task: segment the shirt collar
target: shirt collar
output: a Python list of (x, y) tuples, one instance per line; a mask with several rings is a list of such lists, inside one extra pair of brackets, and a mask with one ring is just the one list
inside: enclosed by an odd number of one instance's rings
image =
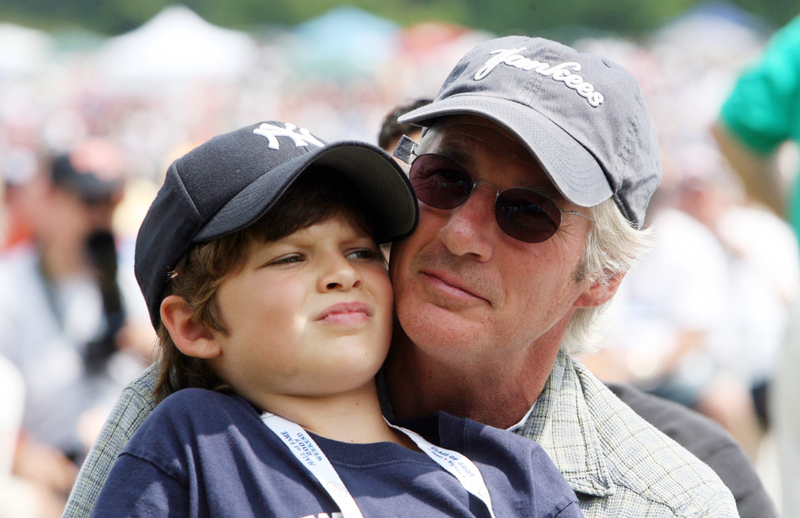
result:
[(536, 405), (535, 401), (531, 407), (522, 418), (519, 422), (505, 430), (512, 432), (516, 432), (522, 428), (531, 415)]

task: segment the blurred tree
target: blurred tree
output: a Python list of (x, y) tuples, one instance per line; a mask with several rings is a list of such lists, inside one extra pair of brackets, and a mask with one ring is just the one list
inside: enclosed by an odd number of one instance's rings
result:
[[(537, 34), (564, 26), (582, 26), (596, 30), (635, 35), (654, 29), (691, 6), (698, 4), (701, 0), (609, 0), (602, 2), (591, 0), (562, 0), (555, 2), (540, 0), (507, 0), (501, 3), (494, 0), (396, 0), (392, 2), (381, 0), (318, 0), (301, 2), (294, 0), (186, 0), (182, 2), (212, 23), (235, 28), (243, 28), (267, 24), (292, 26), (317, 16), (343, 3), (356, 6), (404, 25), (425, 20), (448, 21), (479, 29), (485, 29), (500, 35), (515, 33)], [(33, 25), (45, 29), (71, 24), (110, 35), (126, 32), (142, 24), (171, 2), (167, 0), (63, 0), (56, 2), (49, 0), (0, 0), (0, 19)], [(796, 0), (730, 0), (735, 4), (763, 18), (776, 27), (784, 25), (800, 10)]]
[(783, 26), (800, 13), (800, 6), (797, 1), (774, 0), (737, 0), (733, 3), (758, 16), (772, 23), (777, 27)]

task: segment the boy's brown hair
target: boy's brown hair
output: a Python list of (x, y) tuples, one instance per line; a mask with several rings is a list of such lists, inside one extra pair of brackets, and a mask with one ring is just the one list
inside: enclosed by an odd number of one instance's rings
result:
[[(174, 294), (185, 299), (191, 311), (193, 319), (209, 329), (224, 334), (228, 333), (224, 319), (216, 300), (217, 289), (224, 280), (241, 271), (255, 245), (276, 241), (297, 231), (332, 218), (340, 218), (357, 229), (374, 237), (374, 230), (367, 217), (367, 212), (354, 190), (342, 175), (333, 169), (312, 166), (300, 176), (265, 214), (249, 226), (206, 243), (198, 244), (183, 256), (171, 273), (164, 297)], [(159, 378), (154, 393), (158, 402), (182, 388), (224, 389), (226, 385), (217, 375), (206, 360), (188, 356), (179, 351), (162, 321), (157, 329), (161, 364)]]

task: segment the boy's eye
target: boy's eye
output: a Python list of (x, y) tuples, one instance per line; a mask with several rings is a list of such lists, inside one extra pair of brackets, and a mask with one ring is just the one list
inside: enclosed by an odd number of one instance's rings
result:
[(361, 249), (355, 250), (349, 253), (346, 257), (353, 259), (372, 260), (378, 258), (378, 251), (366, 248), (367, 249)]
[(271, 265), (277, 265), (298, 263), (303, 260), (303, 255), (295, 254), (280, 257), (269, 263)]

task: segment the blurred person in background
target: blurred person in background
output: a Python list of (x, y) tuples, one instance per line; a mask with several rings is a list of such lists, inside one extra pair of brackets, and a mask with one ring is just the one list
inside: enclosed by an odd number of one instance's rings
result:
[(147, 364), (153, 333), (146, 333), (147, 313), (133, 278), (132, 260), (124, 258), (126, 246), (119, 247), (112, 228), (112, 216), (122, 197), (124, 185), (122, 153), (108, 140), (90, 139), (65, 154), (42, 158), (36, 173), (15, 188), (17, 208), (30, 228), (31, 239), (4, 251), (0, 261), (0, 353), (12, 361), (22, 374), (26, 393), (21, 433), (13, 471), (64, 503), (82, 461), (110, 407), (124, 385), (139, 374)]
[[(433, 99), (421, 98), (402, 103), (396, 106), (385, 115), (381, 123), (378, 135), (378, 146), (390, 154), (392, 154), (398, 143), (404, 135), (416, 142), (419, 142), (423, 127), (410, 123), (403, 124), (397, 121), (399, 117), (413, 110), (431, 103)], [(402, 167), (404, 163), (400, 161)]]
[(18, 368), (6, 358), (0, 355), (0, 415), (0, 518), (43, 518), (59, 516), (59, 506), (57, 500), (54, 504), (47, 493), (38, 492), (32, 484), (14, 475), (12, 470), (19, 438), (24, 402), (24, 381)]
[[(761, 57), (740, 76), (722, 107), (713, 130), (721, 149), (733, 168), (741, 177), (750, 195), (790, 222), (796, 234), (800, 235), (800, 182), (789, 187), (780, 171), (778, 159), (781, 147), (788, 142), (800, 143), (800, 17), (796, 17), (783, 28), (774, 34)], [(796, 375), (800, 364), (800, 307), (795, 304), (791, 321), (780, 352), (779, 367), (770, 397), (771, 413), (781, 473), (782, 513), (786, 516), (800, 516), (800, 437), (800, 378)]]
[(673, 160), (666, 160), (665, 177), (649, 204), (645, 225), (653, 230), (654, 246), (622, 281), (615, 300), (613, 326), (601, 350), (582, 358), (583, 362), (619, 397), (643, 417), (712, 467), (734, 493), (741, 516), (775, 516), (775, 509), (752, 463), (758, 448), (759, 437), (747, 385), (737, 377), (725, 377), (730, 392), (720, 393), (711, 387), (723, 386), (718, 361), (711, 343), (720, 341), (723, 335), (729, 340), (722, 345), (740, 352), (737, 335), (730, 340), (733, 327), (726, 317), (731, 313), (729, 265), (725, 250), (711, 230), (680, 208), (682, 204), (682, 184), (673, 170), (674, 154), (669, 153)]
[(612, 335), (608, 352), (617, 356), (603, 358), (620, 370), (612, 374), (650, 391), (695, 409), (717, 421), (732, 433), (753, 460), (757, 460), (761, 439), (768, 426), (765, 395), (776, 366), (776, 353), (788, 320), (789, 304), (797, 296), (800, 265), (796, 241), (787, 225), (765, 211), (744, 205), (736, 184), (712, 142), (698, 139), (667, 151), (671, 181), (663, 183), (649, 214), (656, 238), (656, 247), (627, 279), (618, 299), (619, 324)]
[[(746, 204), (731, 173), (720, 160), (714, 159), (716, 165), (699, 174), (690, 174), (680, 184), (680, 207), (713, 232), (725, 255), (725, 301), (722, 330), (709, 344), (709, 352), (715, 363), (717, 374), (699, 403), (700, 410), (722, 423), (738, 437), (755, 459), (763, 435), (770, 427), (770, 414), (767, 402), (771, 384), (777, 367), (777, 357), (789, 320), (791, 304), (797, 299), (800, 282), (800, 255), (795, 234), (787, 223), (765, 208)], [(695, 164), (703, 162), (696, 156)]]
[(725, 269), (724, 253), (711, 232), (677, 207), (677, 190), (667, 182), (659, 188), (648, 211), (646, 225), (653, 229), (655, 246), (627, 277), (618, 294), (615, 325), (608, 342), (607, 352), (614, 357), (610, 365), (619, 370), (600, 377), (627, 381), (649, 392), (691, 408), (695, 407), (713, 373), (713, 365), (707, 349), (708, 341), (720, 324), (724, 305)]
[(34, 152), (28, 149), (7, 150), (2, 151), (2, 176), (3, 180), (2, 205), (2, 243), (0, 249), (5, 250), (16, 246), (31, 239), (31, 232), (27, 221), (25, 205), (26, 201), (26, 190), (25, 185), (35, 173), (37, 166), (37, 160)]

